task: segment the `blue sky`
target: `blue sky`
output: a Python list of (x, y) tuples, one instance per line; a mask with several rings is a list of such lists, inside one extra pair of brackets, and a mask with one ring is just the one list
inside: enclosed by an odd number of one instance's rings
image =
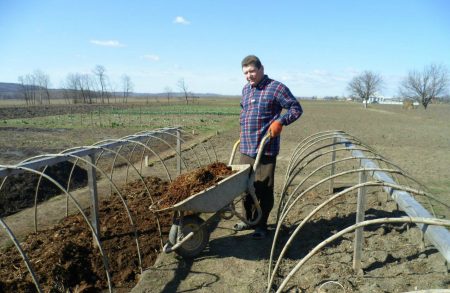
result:
[(398, 83), (411, 70), (419, 70), (431, 63), (442, 64), (450, 68), (450, 1), (439, 0), (294, 1), (211, 1), (168, 0), (164, 1), (48, 0), (33, 1), (15, 0), (0, 0), (0, 82), (17, 82), (19, 77), (38, 69), (49, 75), (53, 87), (61, 87), (69, 73), (91, 73), (97, 64), (104, 66), (111, 83), (116, 89), (121, 90), (121, 75), (128, 74), (134, 84), (134, 92), (164, 92), (167, 87), (179, 92), (177, 83), (182, 78), (191, 92), (239, 95), (245, 82), (240, 65), (242, 58), (251, 53), (259, 56), (269, 76), (286, 84), (296, 96), (346, 95), (348, 83), (353, 76), (367, 69), (380, 74), (385, 81), (383, 94), (389, 96), (397, 94)]

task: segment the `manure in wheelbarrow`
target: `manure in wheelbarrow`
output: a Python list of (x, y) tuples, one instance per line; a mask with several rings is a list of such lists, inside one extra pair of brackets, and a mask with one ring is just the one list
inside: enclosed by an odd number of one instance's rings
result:
[(158, 204), (158, 208), (162, 209), (171, 207), (181, 201), (216, 184), (222, 180), (236, 172), (231, 169), (232, 168), (221, 162), (215, 162), (179, 176), (169, 185), (167, 192), (163, 195), (161, 200)]

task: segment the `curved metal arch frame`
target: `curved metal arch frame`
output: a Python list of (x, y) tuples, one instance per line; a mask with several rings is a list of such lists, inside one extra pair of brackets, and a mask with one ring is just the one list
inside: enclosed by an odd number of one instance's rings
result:
[(304, 150), (302, 149), (307, 149), (307, 146), (315, 143), (315, 141), (325, 138), (326, 139), (330, 139), (334, 137), (338, 134), (340, 134), (346, 136), (348, 135), (344, 132), (340, 131), (323, 131), (325, 132), (320, 132), (309, 136), (300, 141), (294, 149), (291, 154), (291, 159), (287, 167), (286, 172), (286, 178), (287, 176), (290, 171), (293, 164)]
[[(335, 138), (342, 137), (342, 136), (347, 139), (351, 142), (356, 142), (356, 144), (366, 148), (370, 153), (376, 153), (376, 150), (364, 143), (357, 138), (341, 131), (331, 131), (324, 134), (320, 133), (315, 137), (315, 135), (309, 136), (312, 138), (308, 141), (304, 140), (303, 145), (298, 144), (294, 152), (293, 157), (296, 156), (296, 158), (292, 158), (290, 162), (288, 168), (286, 172), (285, 179), (287, 179), (293, 169), (294, 169), (300, 164), (296, 161), (301, 157), (302, 153), (306, 151), (307, 149), (320, 142)], [(328, 145), (330, 147), (339, 144), (345, 144), (349, 142), (345, 142), (337, 143), (336, 142)], [(300, 162), (305, 158), (311, 154), (311, 152), (304, 156), (304, 158)], [(292, 164), (291, 162), (295, 162), (295, 165), (291, 170)], [(383, 156), (378, 154), (381, 158)]]
[[(94, 239), (99, 249), (103, 261), (103, 265), (106, 273), (109, 290), (109, 292), (112, 292), (112, 288), (107, 259), (105, 255), (99, 238), (86, 215), (77, 200), (73, 197), (71, 193), (69, 192), (63, 187), (55, 180), (51, 177), (39, 171), (25, 167), (14, 165), (10, 166), (4, 165), (0, 165), (0, 167), (10, 169), (18, 169), (37, 174), (41, 174), (45, 178), (51, 182), (56, 186), (69, 197), (71, 198), (74, 203), (84, 219), (92, 233)], [(29, 274), (32, 274), (31, 270)]]
[[(331, 150), (326, 151), (317, 155), (313, 157), (304, 164), (298, 168), (297, 168), (300, 163), (305, 159), (316, 152), (317, 151), (323, 148), (328, 148), (330, 145), (326, 145), (326, 146), (321, 147), (307, 154), (303, 159), (299, 161), (299, 163), (293, 171), (296, 170), (296, 171), (290, 174), (285, 181), (285, 182), (282, 188), (281, 195), (282, 197), (289, 187), (294, 179), (306, 166), (314, 161), (319, 158), (327, 154), (334, 152), (349, 151), (347, 148), (343, 148)], [(356, 148), (359, 150), (363, 151), (367, 151), (367, 149), (363, 148)], [(331, 164), (336, 162), (336, 159), (335, 161), (331, 161), (330, 165)], [(331, 146), (336, 145), (332, 143)]]
[[(177, 135), (167, 132), (161, 132), (157, 130), (155, 132), (163, 133), (170, 136), (174, 137), (178, 139), (183, 143), (186, 143), (186, 141), (180, 137), (177, 137)], [(201, 162), (196, 151), (194, 150), (192, 146), (187, 147), (194, 153), (194, 157), (195, 156), (199, 166), (201, 165)], [(203, 143), (200, 143), (202, 147), (205, 151), (207, 154), (209, 161), (211, 162), (209, 155), (206, 150), (202, 144)]]
[[(147, 136), (150, 134), (154, 136), (155, 138), (154, 134), (162, 134), (167, 135), (171, 137), (176, 137), (174, 138), (178, 139), (177, 135), (173, 134), (169, 132), (164, 128), (161, 128), (150, 131), (141, 131), (133, 135), (135, 136), (139, 135), (143, 135)], [(200, 161), (195, 151), (191, 148), (190, 148), (197, 160), (197, 164), (200, 165)], [(182, 160), (182, 154), (176, 151), (174, 152), (181, 157)], [(177, 128), (176, 130), (177, 132), (181, 132), (183, 131), (179, 128)], [(179, 138), (181, 142), (185, 143), (185, 139), (184, 141), (181, 137)], [(186, 163), (185, 166), (186, 168)]]
[(101, 169), (94, 164), (83, 158), (82, 157), (71, 154), (63, 154), (63, 156), (68, 156), (72, 157), (77, 158), (92, 167), (99, 171), (104, 176), (109, 180), (111, 186), (113, 186), (123, 205), (130, 221), (131, 226), (134, 231), (134, 236), (136, 243), (138, 255), (139, 265), (139, 267), (142, 273), (142, 262), (139, 242), (135, 225), (134, 220), (131, 214), (128, 206), (122, 194), (112, 179), (108, 178), (107, 174)]
[[(85, 163), (94, 168), (107, 178), (111, 185), (115, 190), (123, 204), (126, 212), (130, 221), (131, 226), (134, 231), (134, 236), (136, 243), (139, 263), (139, 267), (142, 273), (142, 260), (140, 250), (139, 240), (138, 239), (134, 221), (129, 210), (128, 206), (121, 193), (117, 187), (112, 179), (108, 177), (106, 173), (100, 168), (94, 164), (83, 158), (72, 154), (60, 153), (57, 154), (50, 154), (42, 155), (42, 157), (68, 157), (83, 161)], [(35, 228), (37, 225), (37, 210), (35, 205)], [(82, 148), (97, 148), (94, 146), (83, 146)], [(45, 175), (44, 173), (40, 172), (41, 174)], [(43, 176), (46, 177), (52, 178), (47, 176)], [(70, 149), (72, 150), (76, 148)], [(145, 184), (144, 182), (144, 186), (146, 186)], [(161, 240), (162, 242), (162, 237)]]
[[(332, 143), (320, 146), (311, 151), (307, 153), (302, 157), (303, 153), (313, 146), (321, 142), (326, 141), (330, 139), (335, 138), (335, 136), (331, 136), (331, 137), (322, 138), (319, 140), (309, 145), (303, 150), (297, 158), (291, 169), (286, 172), (287, 177), (289, 177), (292, 173), (299, 165), (302, 161), (315, 152), (322, 149), (331, 147), (339, 145), (344, 145), (348, 142), (332, 142)], [(366, 145), (365, 145), (358, 140), (356, 140), (350, 139), (350, 141), (356, 145), (358, 145), (364, 147), (367, 151), (372, 153), (376, 153), (375, 151), (370, 149), (371, 148)]]
[(33, 268), (32, 267), (28, 258), (22, 248), (20, 244), (14, 234), (8, 226), (3, 220), (4, 219), (0, 218), (0, 224), (6, 231), (10, 239), (11, 239), (26, 265), (27, 269), (30, 274), (33, 281), (38, 292), (43, 292), (38, 281)]
[(132, 144), (137, 144), (142, 146), (146, 149), (148, 150), (157, 157), (163, 166), (166, 172), (169, 182), (172, 182), (172, 180), (169, 172), (166, 165), (160, 156), (151, 148), (141, 142), (135, 141), (128, 139), (124, 139), (120, 138), (122, 139), (110, 139), (102, 141), (103, 142), (109, 141), (114, 142), (128, 142)]
[(344, 131), (340, 130), (327, 130), (325, 131), (319, 132), (311, 135), (304, 138), (299, 141), (294, 149), (291, 153), (291, 158), (293, 158), (296, 154), (298, 151), (298, 149), (303, 147), (307, 142), (316, 138), (317, 137), (319, 137), (329, 135), (331, 134), (332, 135), (339, 133), (345, 135), (347, 135)]
[[(168, 170), (161, 157), (147, 145), (148, 141), (147, 139), (147, 143), (140, 145), (144, 147), (143, 152), (141, 156), (141, 171), (139, 172), (142, 172), (142, 164), (143, 158), (145, 151), (146, 150), (150, 149), (150, 152), (156, 156), (159, 160), (160, 163), (162, 163), (167, 173), (169, 182), (173, 181), (172, 180), (170, 175), (169, 174)], [(128, 139), (107, 139), (94, 143), (93, 146), (98, 146), (98, 144), (108, 142), (121, 141), (125, 141), (130, 142), (130, 140)], [(117, 155), (116, 156), (113, 161), (113, 166), (111, 170), (111, 178), (113, 177), (112, 176)], [(127, 166), (127, 174), (126, 181), (127, 183), (128, 176), (128, 172), (129, 166)], [(169, 143), (164, 140), (161, 141), (165, 142), (169, 147), (171, 147)], [(137, 146), (135, 143), (132, 152), (134, 152), (134, 151)], [(120, 146), (118, 153), (120, 153), (122, 146)], [(186, 164), (182, 158), (183, 163), (186, 168)], [(131, 142), (135, 142), (137, 141), (131, 140)], [(177, 154), (179, 153), (175, 151)], [(131, 153), (130, 158), (132, 155)], [(98, 160), (100, 159), (99, 157)]]
[[(296, 186), (289, 196), (285, 199), (287, 195), (287, 189), (290, 185), (286, 187), (286, 191), (284, 189), (280, 195), (280, 204), (277, 211), (277, 223), (281, 213), (284, 212), (285, 208), (301, 186), (310, 178), (317, 172), (326, 167), (332, 164), (338, 163), (355, 160), (360, 160), (360, 158), (352, 157), (347, 157), (341, 159), (329, 162), (320, 166), (311, 172), (299, 183)], [(398, 166), (382, 158), (377, 156), (367, 157), (369, 159), (379, 160), (392, 165), (397, 168)], [(402, 172), (402, 175), (413, 181), (417, 181), (415, 179), (402, 170), (403, 169), (398, 168), (399, 171)], [(333, 151), (334, 150), (329, 150), (331, 151), (320, 154), (316, 157), (314, 157), (303, 166), (304, 167), (319, 157)], [(336, 151), (343, 151), (347, 149), (337, 149)], [(299, 169), (298, 173), (301, 171)], [(298, 175), (297, 173), (294, 175)], [(392, 173), (395, 174), (397, 173)]]
[[(341, 131), (326, 131), (324, 135), (319, 135), (323, 133), (319, 133), (316, 135), (312, 135), (309, 137), (315, 137), (310, 140), (320, 139), (307, 147), (304, 151), (309, 148), (314, 144), (318, 143), (325, 140), (342, 136), (346, 139), (352, 138), (349, 141), (355, 140), (359, 145), (365, 148), (352, 148), (352, 150), (358, 150), (371, 153), (372, 154), (378, 156), (378, 160), (384, 162), (388, 166), (393, 166), (398, 169), (402, 171), (404, 177), (406, 177), (418, 184), (422, 189), (426, 189), (422, 183), (415, 179), (410, 176), (406, 176), (406, 172), (400, 167), (392, 162), (388, 160), (383, 156), (378, 153), (371, 147), (363, 143), (358, 139)], [(285, 182), (282, 189), (280, 205), (279, 205), (278, 209), (284, 205), (283, 198), (284, 193), (289, 186), (292, 181), (303, 169), (311, 160), (306, 163), (298, 170), (294, 174), (292, 173), (298, 166), (303, 160), (310, 156), (314, 152), (327, 147), (333, 146), (337, 144), (342, 144), (349, 143), (347, 142), (333, 143), (328, 145), (322, 146), (312, 151), (307, 154), (299, 161), (295, 165), (292, 170), (287, 169), (285, 177)], [(434, 209), (430, 201), (431, 195), (428, 195), (426, 198), (432, 211), (433, 215), (435, 215)], [(326, 152), (322, 154), (331, 153), (334, 151), (349, 150), (345, 148), (340, 149), (334, 149)], [(280, 214), (277, 211), (277, 220)], [(302, 141), (308, 140), (307, 138)], [(312, 158), (316, 160), (316, 157)], [(292, 159), (290, 163), (293, 161)]]
[[(361, 158), (355, 157), (349, 157), (333, 161), (327, 163), (322, 165), (313, 171), (302, 180), (295, 188), (291, 193), (287, 200), (285, 200), (287, 189), (290, 185), (295, 177), (308, 165), (320, 157), (332, 152), (348, 151), (349, 150), (345, 148), (339, 149), (331, 150), (321, 153), (317, 156), (313, 157), (302, 166), (294, 173), (292, 175), (288, 184), (285, 184), (282, 191), (280, 195), (280, 204), (278, 208), (277, 215), (277, 219), (279, 219), (280, 210), (284, 209), (284, 208), (295, 193), (307, 179), (323, 168), (327, 166), (349, 160), (361, 160)], [(392, 166), (399, 170), (404, 178), (405, 177), (419, 185), (422, 189), (426, 190), (422, 184), (406, 172), (393, 162), (387, 160), (375, 153), (373, 157), (366, 157), (372, 159), (383, 162), (388, 166)], [(359, 150), (366, 151), (366, 149), (355, 148), (352, 150)], [(396, 173), (392, 173), (395, 175)]]
[(331, 176), (329, 176), (321, 180), (310, 186), (299, 194), (292, 202), (290, 205), (285, 208), (285, 212), (280, 214), (280, 220), (278, 224), (281, 225), (285, 218), (289, 212), (303, 195), (304, 195), (320, 185), (332, 179), (334, 179), (348, 174), (364, 172), (373, 172), (382, 171), (386, 172), (391, 173), (403, 174), (401, 170), (394, 169), (376, 168), (358, 168), (360, 169), (355, 169), (349, 170), (335, 174)]
[[(345, 145), (345, 143), (341, 142), (334, 142), (329, 144), (320, 146), (317, 148), (309, 152), (303, 157), (298, 157), (297, 159), (302, 158), (296, 162), (292, 169), (287, 171), (286, 174), (284, 183), (282, 189), (282, 194), (286, 190), (292, 181), (298, 173), (302, 171), (304, 167), (306, 167), (307, 163), (302, 166), (298, 170), (296, 173), (293, 173), (299, 166), (303, 161), (304, 160), (316, 152), (322, 149), (326, 149), (330, 147), (333, 147), (337, 145)], [(342, 148), (340, 149), (336, 149), (328, 151), (328, 153), (332, 153), (334, 151), (350, 151), (346, 148)], [(364, 148), (358, 148), (358, 150), (370, 152), (371, 154), (375, 154), (375, 153), (371, 151), (364, 146), (362, 147)], [(325, 141), (331, 138), (324, 138), (320, 140), (317, 142)], [(306, 147), (304, 151), (313, 146), (315, 144), (311, 144), (307, 149)], [(313, 160), (318, 158), (321, 157), (320, 155), (315, 157), (314, 156)]]
[[(146, 148), (143, 148), (142, 153), (140, 159), (140, 169), (142, 173), (142, 165), (144, 158)], [(139, 136), (140, 135), (134, 134), (130, 135), (120, 138), (121, 139), (128, 141), (128, 140)], [(129, 156), (131, 161), (133, 154), (137, 147), (137, 144), (134, 144)], [(127, 166), (125, 183), (126, 182), (127, 183), (128, 182), (128, 178), (129, 166)], [(155, 133), (153, 132), (140, 132), (142, 133), (147, 137), (152, 136), (148, 134), (150, 133)], [(184, 160), (180, 153), (180, 158), (185, 166), (185, 168), (187, 168)], [(150, 137), (144, 144), (145, 145), (149, 148), (151, 149), (148, 145), (149, 140), (150, 142)], [(172, 146), (164, 140), (161, 140), (165, 143), (170, 147), (172, 148)], [(159, 160), (161, 161), (161, 159), (158, 155)], [(151, 153), (155, 154), (155, 151)], [(175, 152), (178, 154), (177, 150)], [(169, 180), (171, 183), (171, 178)], [(123, 147), (122, 145), (121, 148)]]
[[(344, 235), (362, 227), (378, 224), (389, 223), (420, 223), (428, 225), (433, 225), (450, 227), (450, 220), (435, 219), (414, 217), (402, 217), (400, 218), (384, 218), (368, 220), (358, 223), (348, 227), (329, 237), (325, 240), (320, 243), (316, 246), (305, 256), (297, 263), (295, 267), (291, 270), (277, 289), (276, 293), (282, 292), (291, 278), (297, 273), (304, 263), (310, 259), (313, 256), (320, 250), (328, 244)], [(273, 282), (270, 282), (267, 288), (267, 293), (271, 292), (271, 286)]]
[[(127, 164), (127, 165), (132, 167), (132, 169), (134, 169), (138, 176), (151, 200), (152, 204), (155, 202), (144, 180), (144, 178), (137, 168), (133, 165), (131, 161), (124, 156), (119, 153), (119, 152), (112, 149), (101, 146), (96, 146), (92, 145), (90, 146), (84, 146), (81, 148), (94, 149), (100, 149), (103, 151), (107, 151), (115, 154), (116, 155), (115, 160), (118, 156), (119, 157), (124, 160)], [(160, 223), (159, 218), (157, 214), (154, 214), (157, 224), (160, 240), (161, 248), (163, 247), (162, 236), (162, 232)], [(112, 182), (113, 180), (112, 175), (109, 181)], [(128, 208), (127, 211), (129, 214), (129, 218), (132, 215), (128, 212)], [(96, 170), (101, 170), (101, 169), (97, 167)], [(136, 229), (134, 229), (135, 234), (137, 233)], [(102, 169), (102, 173), (105, 174), (105, 173)], [(110, 184), (111, 188), (114, 186)], [(139, 254), (139, 259), (141, 259), (141, 257)], [(134, 222), (133, 225), (134, 227)], [(142, 272), (142, 267), (141, 270)]]
[[(203, 143), (206, 141), (204, 140), (199, 143), (205, 152), (208, 158), (209, 163), (211, 163), (212, 162), (211, 157), (208, 151), (205, 147)], [(186, 135), (189, 137), (194, 138), (194, 136), (187, 131), (181, 128), (179, 128), (178, 131), (179, 131), (185, 135)], [(210, 146), (213, 151), (214, 157), (215, 157), (215, 161), (217, 161), (217, 154), (214, 147), (209, 141), (210, 140), (205, 140), (208, 141)], [(199, 166), (201, 165), (199, 161)]]
[[(363, 168), (359, 169), (351, 170), (332, 175), (319, 181), (313, 185), (309, 187), (299, 194), (290, 205), (285, 208), (285, 212), (281, 214), (277, 221), (277, 225), (275, 230), (275, 234), (273, 239), (271, 251), (270, 256), (269, 269), (269, 273), (271, 269), (271, 265), (277, 242), (282, 223), (283, 223), (289, 212), (303, 195), (304, 195), (318, 186), (332, 179), (345, 175), (353, 173), (366, 172), (370, 172), (383, 171), (391, 173), (397, 173), (402, 174), (400, 170), (391, 169), (375, 168), (367, 169), (369, 168)], [(354, 186), (350, 187), (354, 189)], [(337, 195), (334, 195), (332, 198)], [(357, 186), (359, 185), (354, 185)]]
[[(217, 161), (217, 154), (213, 144), (208, 140), (204, 140), (199, 143), (199, 144), (203, 149), (205, 151), (206, 155), (208, 158), (209, 163), (212, 163), (211, 157), (209, 154), (208, 150), (205, 148), (204, 143), (206, 141), (208, 141), (209, 145), (211, 148), (213, 152), (214, 156), (214, 160)], [(193, 138), (194, 136), (187, 131), (181, 128), (178, 128), (178, 132), (179, 131), (188, 136)], [(176, 136), (170, 133), (165, 133), (172, 136)], [(201, 165), (199, 160), (198, 162), (199, 166)], [(196, 152), (193, 149), (194, 153)], [(181, 141), (185, 142), (184, 140)], [(159, 129), (155, 130), (158, 131), (158, 130)], [(198, 157), (197, 158), (198, 160)]]
[[(204, 146), (203, 143), (206, 141), (208, 141), (209, 145), (211, 148), (213, 152), (214, 156), (214, 160), (216, 161), (218, 160), (217, 155), (217, 154), (214, 147), (208, 139), (201, 141), (202, 148), (203, 148), (207, 156), (210, 163), (212, 162), (211, 158), (208, 151), (207, 150)], [(193, 135), (183, 129), (180, 129), (180, 131), (184, 133), (186, 135), (192, 138), (193, 138)]]
[[(136, 149), (138, 145), (137, 144), (133, 144), (133, 146), (131, 152), (129, 152), (128, 160), (131, 161), (133, 157), (134, 152)], [(128, 183), (129, 167), (130, 166), (127, 166), (125, 180), (125, 184), (127, 184)], [(142, 163), (143, 156), (145, 152), (145, 149), (143, 149), (143, 153), (141, 157), (141, 161)], [(124, 147), (125, 146), (120, 146), (120, 152)], [(115, 160), (117, 157), (116, 155)]]
[[(144, 178), (138, 169), (124, 156), (120, 154), (120, 153), (108, 148), (92, 146), (88, 148), (100, 148), (111, 152), (116, 153), (116, 155), (120, 157), (126, 161), (128, 165), (132, 167), (138, 175), (140, 180), (145, 188), (146, 191), (149, 196), (152, 203), (152, 205), (155, 201), (152, 196), (148, 187), (144, 180)], [(163, 247), (162, 236), (162, 231), (158, 214), (157, 213), (153, 213), (155, 217), (157, 224), (158, 232), (159, 232), (161, 248)], [(141, 268), (141, 273), (142, 271), (142, 266)]]
[[(62, 191), (69, 196), (66, 198), (71, 198), (84, 217), (95, 237), (98, 237), (94, 232), (93, 228), (86, 216), (81, 209), (81, 207), (78, 203), (75, 198), (72, 197), (69, 191), (70, 189), (70, 184), (74, 169), (78, 163), (78, 160), (81, 160), (90, 165), (94, 168), (98, 170), (103, 174), (106, 175), (101, 169), (94, 164), (91, 163), (78, 156), (64, 153), (72, 149), (68, 149), (63, 151), (59, 154), (48, 154), (29, 158), (23, 162), (29, 161), (35, 158), (44, 157), (53, 157), (57, 156), (70, 157), (75, 159), (68, 180), (66, 190), (61, 186), (52, 178), (44, 173), (49, 165), (45, 166), (42, 172), (37, 171), (33, 169), (29, 169), (25, 167), (15, 166), (10, 167), (29, 171), (40, 175), (36, 190), (36, 197), (37, 195), (42, 177), (47, 179), (59, 187)], [(116, 153), (116, 159), (120, 152), (115, 152), (111, 149), (96, 146), (92, 146), (86, 147), (83, 148), (90, 148), (99, 149), (106, 150)], [(111, 292), (111, 286), (109, 276), (109, 272), (105, 264), (105, 257), (103, 253), (102, 256), (104, 259), (104, 264), (108, 279), (108, 285)], [(211, 158), (209, 154), (207, 149), (203, 146), (204, 140), (200, 144), (206, 153), (209, 160), (211, 163)], [(150, 149), (160, 160), (164, 166), (167, 173), (171, 182), (170, 175), (164, 163), (159, 156)], [(126, 141), (136, 145), (141, 143), (135, 141), (131, 141), (127, 139), (114, 140), (117, 141)], [(114, 187), (120, 196), (120, 193), (112, 180), (112, 173), (111, 175), (110, 185)], [(122, 157), (126, 160), (128, 164), (127, 169), (127, 177), (128, 173), (129, 165), (133, 164), (123, 156)], [(128, 215), (130, 216), (129, 209), (121, 196), (121, 199), (125, 205)], [(200, 162), (198, 157), (194, 149), (191, 146), (190, 148), (194, 153), (196, 157), (198, 162)], [(7, 177), (5, 177), (0, 185), (0, 190), (3, 185)], [(141, 175), (139, 171), (133, 166), (136, 171), (139, 175), (142, 181), (143, 180)], [(97, 243), (101, 250), (102, 250), (99, 239), (96, 239)], [(217, 161), (217, 155), (215, 152), (214, 145), (212, 148)], [(173, 134), (166, 132), (162, 133), (174, 136)], [(101, 157), (101, 155), (97, 157), (96, 163)], [(148, 188), (144, 182), (145, 187), (149, 194)], [(166, 141), (157, 137), (152, 136), (165, 142)], [(40, 289), (38, 283), (36, 283), (38, 290)], [(181, 157), (186, 168), (187, 166), (185, 162)], [(138, 249), (139, 257), (140, 259), (139, 247), (138, 243)], [(166, 143), (169, 147), (170, 147), (170, 143)], [(80, 147), (76, 148), (71, 148), (74, 149), (82, 148)], [(142, 272), (142, 268), (140, 264), (141, 272)], [(145, 149), (146, 147), (144, 144), (143, 146)], [(33, 274), (32, 270), (30, 273)], [(115, 168), (113, 166), (112, 170)], [(186, 133), (188, 132), (182, 131)], [(183, 142), (185, 141), (181, 139)], [(35, 206), (37, 205), (35, 202)], [(130, 220), (132, 221), (132, 217)], [(13, 234), (10, 235), (14, 236)]]
[[(37, 183), (35, 192), (34, 209), (34, 225), (35, 233), (37, 233), (38, 232), (37, 227), (37, 198), (42, 178), (40, 175)], [(78, 163), (78, 158), (76, 158), (74, 162), (68, 177), (66, 190), (69, 191), (70, 189), (71, 177), (72, 179), (73, 172), (75, 168)], [(20, 164), (30, 161), (32, 159), (50, 157), (54, 156), (51, 154), (43, 154), (45, 155), (40, 155), (29, 158), (20, 162)], [(83, 147), (74, 147), (76, 148), (72, 148), (61, 151), (59, 154), (64, 154), (64, 152), (78, 149)], [(66, 197), (66, 218), (68, 215), (68, 207), (69, 199), (70, 198)], [(46, 165), (42, 171), (44, 173), (49, 165)]]
[[(186, 163), (186, 162), (182, 156), (182, 152), (178, 152), (170, 143), (163, 139), (159, 137), (152, 135), (147, 135), (150, 137), (149, 140), (146, 141), (146, 145), (150, 140), (152, 138), (154, 138), (161, 141), (169, 147), (173, 151), (179, 156), (186, 170), (188, 170), (190, 169)], [(142, 159), (141, 160), (141, 171), (142, 169)], [(142, 158), (143, 157), (144, 154), (142, 154)]]
[[(37, 183), (36, 186), (34, 202), (34, 230), (36, 234), (38, 232), (37, 225), (37, 199), (40, 186), (42, 179), (42, 175), (40, 175)], [(20, 162), (18, 165), (28, 162), (34, 159), (44, 158), (54, 156), (51, 154), (42, 154), (44, 155), (39, 155), (28, 158)], [(68, 178), (66, 190), (69, 192), (70, 188), (71, 177), (72, 177), (74, 169), (78, 162), (78, 159), (76, 159), (72, 166), (71, 171)], [(66, 197), (66, 218), (68, 215), (68, 207), (69, 197)], [(49, 165), (47, 165), (43, 168), (42, 173), (45, 173), (46, 170)], [(69, 150), (75, 149), (77, 148), (72, 148)], [(1, 185), (0, 188), (1, 190)]]
[[(274, 238), (272, 247), (271, 252), (271, 256), (269, 261), (268, 278), (268, 286), (270, 286), (275, 276), (277, 270), (280, 264), (282, 259), (289, 248), (294, 239), (298, 234), (301, 229), (309, 219), (310, 219), (325, 206), (334, 200), (350, 192), (362, 187), (371, 186), (389, 187), (393, 188), (397, 190), (401, 190), (419, 194), (424, 193), (406, 186), (388, 183), (387, 182), (369, 181), (370, 182), (361, 183), (348, 188), (336, 194), (329, 198), (319, 205), (307, 215), (291, 234), (291, 235), (284, 245), (282, 250), (279, 255), (273, 271), (271, 272), (273, 257), (274, 252), (276, 243), (276, 237), (278, 236), (281, 225), (281, 221), (278, 223)], [(363, 169), (357, 171), (359, 172), (382, 171), (386, 172), (389, 171), (385, 169), (379, 170), (375, 170)]]
[[(38, 204), (37, 200), (40, 187), (41, 185), (42, 177), (40, 174), (37, 184), (36, 183), (34, 202), (34, 225), (35, 233), (37, 233), (37, 204)], [(78, 160), (76, 160), (72, 167), (70, 172), (69, 175), (66, 187), (67, 191), (71, 190), (70, 189), (70, 185), (71, 179), (73, 172)], [(43, 168), (42, 172), (45, 173), (49, 165), (47, 165)], [(67, 203), (66, 205), (66, 216), (68, 216)], [(41, 156), (45, 158), (45, 155)], [(20, 162), (26, 162), (27, 160)], [(68, 203), (68, 198), (66, 200)]]

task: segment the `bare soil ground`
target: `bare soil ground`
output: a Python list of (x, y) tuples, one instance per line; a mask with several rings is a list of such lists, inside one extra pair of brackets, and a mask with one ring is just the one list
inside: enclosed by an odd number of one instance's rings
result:
[[(449, 202), (449, 191), (450, 173), (448, 166), (450, 147), (450, 125), (448, 121), (450, 106), (432, 105), (428, 110), (402, 111), (400, 107), (383, 107), (379, 105), (363, 110), (361, 105), (343, 103), (316, 103), (303, 103), (305, 114), (299, 121), (285, 128), (282, 135), (282, 149), (277, 162), (276, 194), (280, 193), (283, 177), (292, 151), (302, 139), (317, 132), (332, 129), (341, 129), (359, 138), (402, 167), (436, 193), (443, 202)], [(420, 231), (413, 226), (399, 225), (382, 225), (366, 229), (363, 256), (363, 275), (356, 274), (351, 268), (353, 235), (348, 235), (329, 245), (305, 264), (303, 268), (294, 277), (289, 285), (289, 292), (324, 292), (401, 292), (425, 289), (450, 289), (450, 279), (444, 259), (431, 245), (421, 242)], [(185, 260), (173, 254), (159, 254), (155, 264), (149, 264), (147, 270), (139, 278), (138, 284), (130, 291), (135, 292), (262, 292), (266, 291), (268, 261), (276, 215), (273, 211), (269, 220), (271, 224), (269, 238), (257, 241), (250, 238), (251, 230), (237, 233), (231, 229), (237, 219), (217, 221), (211, 228), (212, 233), (208, 247), (200, 256), (193, 260)], [(309, 223), (284, 260), (276, 280), (278, 284), (300, 259), (317, 243), (354, 221), (355, 196), (350, 194), (330, 208), (321, 213)], [(378, 190), (371, 190), (368, 197), (367, 218), (400, 216), (401, 212), (397, 210), (394, 202), (386, 200), (386, 196)], [(290, 218), (283, 237), (287, 236), (295, 223), (301, 221), (304, 215), (328, 195), (323, 189), (307, 196)], [(234, 130), (222, 133), (212, 139), (220, 161), (227, 162), (234, 141), (238, 139), (238, 124)], [(436, 205), (439, 216), (448, 218), (449, 209)], [(342, 182), (335, 187), (345, 186), (348, 182)]]
[[(309, 261), (300, 272), (296, 274), (288, 287), (288, 292), (318, 292), (319, 287), (324, 292), (403, 292), (421, 289), (450, 289), (450, 280), (444, 258), (431, 246), (421, 241), (420, 231), (416, 227), (403, 225), (386, 225), (366, 228), (362, 263), (363, 275), (359, 275), (352, 270), (353, 233), (329, 245)], [(174, 254), (161, 254), (153, 267), (146, 271), (132, 292), (265, 292), (267, 287), (268, 262), (275, 228), (275, 208), (269, 220), (269, 238), (255, 241), (251, 236), (252, 231), (235, 232), (232, 228), (237, 220), (222, 220), (213, 226), (209, 245), (201, 255), (193, 260), (183, 259)], [(355, 220), (356, 200), (355, 194), (350, 194), (319, 214), (307, 225), (285, 258), (275, 281), (279, 283), (303, 256), (307, 254), (314, 246), (343, 228), (353, 224)], [(366, 219), (403, 216), (393, 201), (387, 201), (387, 196), (379, 190), (373, 190), (368, 193)], [(276, 193), (280, 194), (283, 172), (287, 165), (290, 151), (299, 143), (291, 138), (299, 135), (304, 136), (301, 123), (286, 128), (282, 139), (284, 148), (277, 163)], [(291, 215), (282, 235), (281, 243), (285, 242), (286, 238), (305, 215), (326, 198), (327, 192), (323, 191), (310, 193)], [(218, 151), (224, 161), (230, 152), (232, 143), (237, 137), (236, 133), (229, 132), (213, 138), (214, 144), (219, 146)], [(346, 185), (337, 183), (335, 187), (339, 189)], [(211, 215), (203, 215), (207, 218)]]

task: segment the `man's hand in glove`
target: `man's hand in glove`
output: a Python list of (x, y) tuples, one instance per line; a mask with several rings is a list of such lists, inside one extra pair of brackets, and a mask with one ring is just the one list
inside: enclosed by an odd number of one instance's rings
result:
[(280, 121), (276, 120), (270, 125), (269, 129), (270, 137), (273, 138), (279, 136), (281, 133), (283, 125), (282, 125)]

